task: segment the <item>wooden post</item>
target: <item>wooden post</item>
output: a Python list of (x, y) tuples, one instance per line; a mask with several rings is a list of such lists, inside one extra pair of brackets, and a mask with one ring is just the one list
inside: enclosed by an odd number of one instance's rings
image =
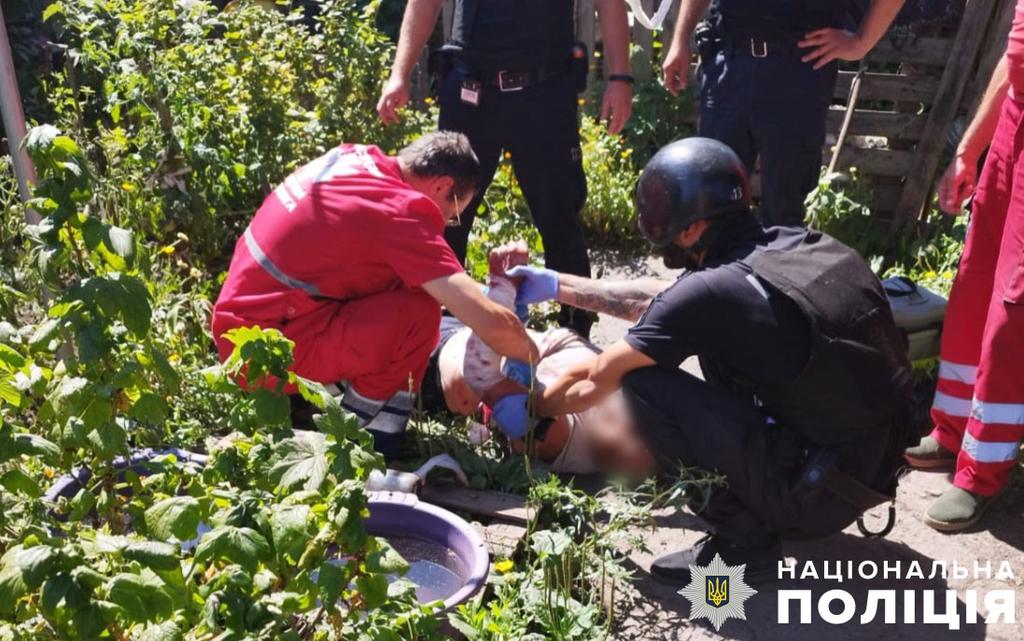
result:
[(947, 132), (956, 115), (965, 88), (972, 75), (987, 27), (994, 13), (997, 0), (971, 0), (966, 7), (949, 56), (949, 61), (940, 80), (922, 138), (919, 144), (889, 229), (894, 234), (900, 232), (909, 224), (919, 218), (927, 203), (935, 177)]
[[(640, 84), (651, 80), (652, 72), (653, 48), (653, 33), (634, 18), (631, 31), (631, 48), (636, 52), (632, 59), (632, 73)], [(649, 16), (653, 11), (654, 0), (642, 0), (642, 7)]]
[(578, 0), (576, 7), (577, 12), (576, 19), (576, 36), (579, 41), (585, 44), (589, 53), (590, 59), (588, 79), (587, 83), (588, 87), (592, 87), (598, 65), (594, 63), (596, 59), (594, 56), (596, 41), (595, 26), (595, 10), (592, 0)]

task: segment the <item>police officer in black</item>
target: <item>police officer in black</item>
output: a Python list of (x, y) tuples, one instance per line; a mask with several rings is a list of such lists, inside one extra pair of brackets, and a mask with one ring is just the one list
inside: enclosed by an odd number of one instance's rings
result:
[[(677, 280), (652, 297), (653, 282), (613, 283), (558, 275), (558, 299), (639, 320), (626, 337), (587, 364), (568, 372), (534, 399), (539, 417), (582, 411), (621, 387), (633, 420), (663, 472), (698, 467), (722, 475), (726, 482), (694, 505), (715, 530), (695, 547), (657, 559), (651, 569), (654, 576), (686, 585), (691, 563), (708, 564), (718, 552), (728, 564), (747, 563), (746, 578), (756, 582), (776, 575), (782, 538), (816, 538), (843, 530), (866, 509), (892, 499), (903, 448), (912, 436), (906, 414), (911, 383), (911, 367), (881, 284), (860, 256), (828, 235), (799, 228), (761, 226), (749, 210), (749, 187), (741, 161), (725, 144), (706, 138), (690, 138), (667, 145), (652, 158), (640, 178), (636, 198), (641, 230), (672, 268), (685, 268)], [(527, 297), (553, 275), (546, 269), (518, 268)], [(679, 364), (692, 354), (699, 357), (704, 381), (682, 370)]]
[(846, 30), (849, 0), (710, 0), (709, 20), (700, 23), (709, 8), (709, 0), (682, 0), (670, 48), (663, 63), (665, 86), (673, 95), (686, 88), (691, 56), (691, 35), (695, 32), (700, 60), (700, 108), (699, 135), (717, 139), (731, 146), (751, 173), (759, 156), (761, 173), (760, 215), (766, 225), (803, 225), (805, 196), (817, 185), (826, 130), (826, 118), (837, 78), (837, 60), (859, 60), (879, 41), (905, 0), (872, 0), (856, 33)]
[[(587, 194), (578, 133), (578, 95), (586, 80), (588, 53), (575, 42), (575, 2), (571, 0), (456, 0), (451, 41), (440, 53), (443, 74), (439, 89), (440, 129), (466, 133), (481, 162), (483, 176), (492, 177), (503, 152), (510, 154), (514, 170), (544, 244), (546, 265), (559, 271), (589, 276), (590, 266), (579, 216)], [(622, 0), (595, 0), (603, 36), (607, 86), (603, 98), (601, 116), (612, 133), (619, 133), (629, 118), (632, 96), (628, 49), (629, 39), (626, 9)], [(377, 107), (385, 123), (398, 119), (396, 110), (408, 102), (411, 71), (436, 22), (444, 0), (408, 0), (392, 72)], [(467, 239), (486, 184), (477, 199), (465, 209), (460, 226), (450, 230), (446, 238), (460, 259), (465, 259)], [(586, 336), (591, 323), (590, 315), (563, 307), (561, 320)]]

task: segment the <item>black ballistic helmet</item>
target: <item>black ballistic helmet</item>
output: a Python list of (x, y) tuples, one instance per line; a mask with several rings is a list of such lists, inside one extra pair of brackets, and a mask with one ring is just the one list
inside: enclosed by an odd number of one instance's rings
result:
[(654, 247), (663, 247), (669, 244), (676, 235), (695, 221), (750, 209), (750, 188), (743, 164), (734, 152), (725, 144), (716, 140), (700, 137), (691, 137), (670, 143), (659, 150), (646, 165), (637, 185), (635, 197), (639, 230)]

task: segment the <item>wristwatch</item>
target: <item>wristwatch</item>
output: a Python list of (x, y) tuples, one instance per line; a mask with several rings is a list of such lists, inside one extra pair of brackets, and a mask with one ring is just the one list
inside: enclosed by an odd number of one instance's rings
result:
[(631, 85), (635, 84), (635, 80), (633, 76), (628, 74), (612, 74), (607, 77), (607, 82), (623, 82), (627, 83)]

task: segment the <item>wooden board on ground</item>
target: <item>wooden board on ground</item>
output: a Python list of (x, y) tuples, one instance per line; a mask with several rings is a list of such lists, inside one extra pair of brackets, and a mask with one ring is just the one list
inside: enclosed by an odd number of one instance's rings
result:
[(527, 525), (530, 515), (524, 498), (517, 495), (499, 492), (473, 489), (451, 483), (429, 483), (423, 487), (420, 493), (420, 499), (452, 510), (465, 512), (519, 525)]
[(522, 526), (503, 523), (495, 523), (485, 526), (478, 523), (472, 523), (484, 539), (492, 558), (509, 558), (514, 554), (526, 535), (527, 529)]

